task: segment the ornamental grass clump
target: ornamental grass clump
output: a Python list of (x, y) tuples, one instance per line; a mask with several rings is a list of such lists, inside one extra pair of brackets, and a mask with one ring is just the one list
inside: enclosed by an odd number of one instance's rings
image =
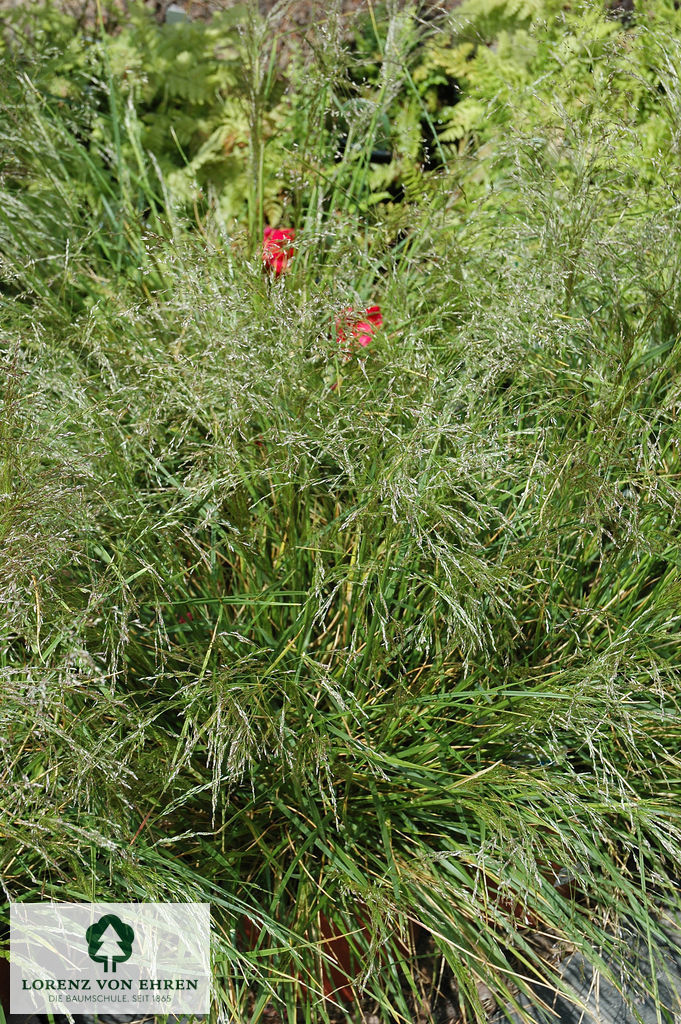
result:
[[(555, 962), (575, 948), (634, 1003), (644, 989), (660, 1001), (656, 972), (675, 932), (681, 835), (679, 624), (680, 172), (681, 35), (643, 12), (630, 28), (593, 8), (545, 4), (536, 19), (509, 13), (499, 47), (486, 47), (474, 4), (444, 54), (455, 65), (468, 45), (466, 98), (489, 111), (482, 138), (471, 128), (432, 169), (408, 161), (405, 111), (421, 111), (407, 13), (390, 4), (387, 25), (376, 19), (375, 72), (353, 90), (350, 58), (330, 31), (305, 75), (290, 80), (281, 116), (298, 145), (281, 171), (281, 222), (295, 231), (295, 253), (279, 288), (262, 266), (266, 189), (252, 182), (242, 220), (226, 223), (218, 197), (188, 202), (174, 194), (142, 139), (141, 113), (107, 73), (107, 38), (90, 49), (89, 90), (65, 103), (51, 85), (55, 60), (15, 38), (0, 91), (0, 299), (3, 406), (0, 418), (0, 667), (1, 883), (6, 899), (210, 901), (215, 926), (213, 1016), (219, 1021), (305, 1021), (483, 1019), (492, 1002), (510, 1012), (542, 980), (572, 995)], [(343, 358), (335, 321), (349, 306), (358, 313), (358, 360), (334, 391), (326, 369)], [(403, 163), (403, 192), (377, 200), (377, 140), (384, 133)], [(250, 115), (264, 118), (258, 144), (266, 147), (270, 99), (263, 71)], [(340, 102), (352, 132), (341, 161), (332, 130)], [(499, 90), (510, 38), (516, 75), (512, 104)], [(644, 942), (644, 961), (631, 961), (634, 941)]]

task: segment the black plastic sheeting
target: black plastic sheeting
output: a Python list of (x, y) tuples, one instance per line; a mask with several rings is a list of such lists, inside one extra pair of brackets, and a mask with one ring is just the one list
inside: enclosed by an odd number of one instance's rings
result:
[[(625, 935), (628, 951), (626, 960), (617, 971), (611, 967), (615, 984), (593, 969), (580, 953), (571, 954), (561, 965), (561, 978), (574, 996), (570, 999), (539, 983), (532, 986), (538, 1001), (531, 1004), (525, 999), (520, 1002), (538, 1024), (681, 1024), (681, 922), (659, 925), (665, 940), (659, 944), (653, 966), (647, 944)], [(507, 1018), (497, 1011), (489, 1024), (502, 1024)], [(520, 1015), (514, 1014), (512, 1019), (519, 1023)], [(657, 988), (657, 1000), (653, 996)]]

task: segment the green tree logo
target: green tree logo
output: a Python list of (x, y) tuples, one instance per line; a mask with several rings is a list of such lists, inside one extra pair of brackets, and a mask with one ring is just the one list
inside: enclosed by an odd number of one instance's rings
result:
[(117, 963), (127, 961), (131, 955), (134, 938), (133, 928), (123, 922), (115, 914), (108, 914), (103, 916), (86, 930), (86, 940), (88, 944), (88, 954), (92, 960), (98, 963), (103, 963), (105, 972), (115, 973)]

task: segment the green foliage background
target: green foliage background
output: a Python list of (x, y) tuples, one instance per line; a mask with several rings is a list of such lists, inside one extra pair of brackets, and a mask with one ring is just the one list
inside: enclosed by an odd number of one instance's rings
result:
[[(258, 1021), (273, 1000), (285, 1018), (325, 1019), (371, 996), (383, 1020), (412, 1019), (425, 998), (435, 1019), (443, 1001), (417, 969), (416, 924), (429, 929), (461, 1007), (482, 1020), (482, 984), (509, 1007), (537, 976), (563, 984), (535, 939), (543, 931), (611, 975), (632, 978), (631, 936), (642, 936), (654, 965), (678, 905), (679, 815), (679, 167), (679, 15), (671, 4), (641, 5), (627, 24), (599, 4), (466, 2), (442, 22), (394, 2), (357, 23), (354, 44), (345, 43), (333, 11), (304, 51), (247, 7), (206, 24), (154, 25), (140, 9), (117, 35), (79, 34), (53, 7), (20, 12), (6, 30), (0, 108), (0, 252), (3, 378), (0, 442), (1, 634), (0, 772), (7, 788), (0, 814), (0, 877), (7, 899), (202, 899), (215, 907), (215, 1016)], [(340, 364), (333, 322), (343, 309), (380, 303), (386, 324), (360, 359)], [(295, 226), (297, 251), (285, 278), (264, 275), (259, 248), (264, 222)], [(328, 936), (344, 935), (356, 954), (340, 981), (329, 966), (341, 949)], [(290, 49), (286, 75), (276, 55), (284, 40)]]

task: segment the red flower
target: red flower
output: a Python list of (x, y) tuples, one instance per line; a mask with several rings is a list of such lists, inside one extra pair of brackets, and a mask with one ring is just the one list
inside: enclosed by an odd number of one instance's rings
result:
[(284, 244), (293, 242), (295, 235), (294, 230), (289, 228), (274, 228), (266, 225), (264, 232), (262, 258), (265, 268), (272, 270), (277, 277), (286, 271), (289, 262), (293, 256), (295, 251), (293, 245)]
[(349, 333), (351, 337), (349, 349), (344, 348), (344, 356), (349, 359), (355, 346), (367, 347), (372, 339), (373, 335), (377, 329), (381, 327), (383, 322), (382, 314), (379, 306), (375, 305), (367, 308), (362, 314), (346, 308), (336, 320), (336, 330), (338, 342), (343, 345), (347, 342)]

